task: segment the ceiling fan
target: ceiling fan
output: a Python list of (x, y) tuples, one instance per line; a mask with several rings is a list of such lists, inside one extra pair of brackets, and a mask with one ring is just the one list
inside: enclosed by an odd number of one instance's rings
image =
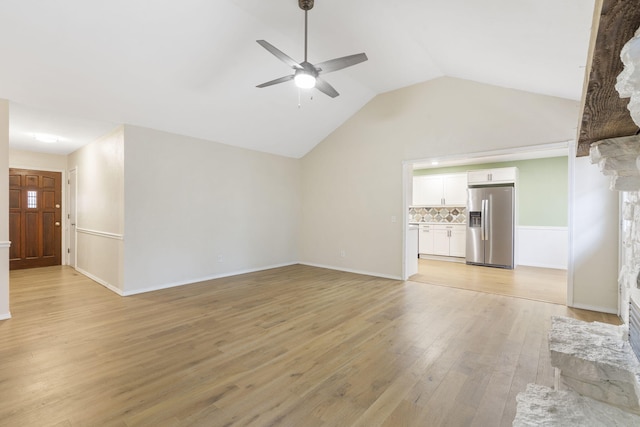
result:
[(312, 64), (307, 61), (307, 12), (314, 7), (314, 0), (298, 0), (299, 6), (304, 11), (305, 15), (304, 56), (304, 61), (300, 63), (297, 62), (271, 44), (264, 40), (256, 40), (263, 47), (283, 62), (295, 70), (293, 74), (278, 78), (256, 86), (256, 87), (261, 88), (293, 80), (298, 87), (303, 88), (316, 88), (327, 95), (333, 98), (337, 97), (339, 94), (330, 84), (320, 77), (320, 75), (339, 70), (365, 61), (368, 59), (365, 53), (361, 53), (333, 59), (316, 64)]

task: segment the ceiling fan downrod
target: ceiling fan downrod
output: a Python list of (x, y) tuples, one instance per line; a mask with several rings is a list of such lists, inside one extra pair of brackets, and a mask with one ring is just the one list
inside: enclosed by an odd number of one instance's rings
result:
[(304, 30), (304, 62), (307, 62), (308, 42), (307, 43), (308, 37), (308, 10), (312, 9), (314, 5), (314, 0), (298, 0), (299, 6), (304, 11), (305, 15)]

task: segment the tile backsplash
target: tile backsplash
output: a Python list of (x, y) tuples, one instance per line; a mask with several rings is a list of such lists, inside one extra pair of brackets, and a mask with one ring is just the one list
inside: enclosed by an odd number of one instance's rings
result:
[(409, 222), (449, 223), (460, 224), (466, 224), (467, 211), (467, 207), (409, 207)]

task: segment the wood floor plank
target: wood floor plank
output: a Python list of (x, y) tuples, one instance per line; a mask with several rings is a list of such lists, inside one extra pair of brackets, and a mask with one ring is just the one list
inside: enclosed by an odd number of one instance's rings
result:
[(482, 266), (470, 265), (463, 263), (429, 259), (418, 259), (418, 273), (411, 276), (410, 280), (426, 283), (516, 297), (566, 305), (567, 287), (567, 270), (532, 267), (528, 266), (518, 266), (514, 269), (491, 268)]
[[(143, 426), (382, 426), (509, 425), (515, 412), (515, 395), (531, 381), (549, 384), (553, 377), (546, 335), (552, 314), (616, 323), (620, 322), (615, 316), (570, 309), (561, 305), (409, 281), (405, 282), (297, 265), (121, 298), (66, 266), (12, 271), (10, 277), (12, 318), (0, 323), (0, 425), (14, 426)], [(506, 282), (489, 270), (483, 279), (504, 287)], [(532, 278), (532, 284), (546, 279)]]

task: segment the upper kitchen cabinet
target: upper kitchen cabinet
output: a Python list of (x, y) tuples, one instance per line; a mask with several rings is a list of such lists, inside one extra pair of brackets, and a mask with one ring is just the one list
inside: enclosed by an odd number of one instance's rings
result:
[(477, 170), (468, 171), (467, 175), (468, 185), (474, 185), (498, 184), (515, 183), (517, 180), (517, 176), (518, 172), (517, 167), (507, 167), (505, 168), (501, 168)]
[(464, 173), (460, 174), (426, 175), (414, 176), (413, 181), (413, 206), (466, 206), (467, 192), (467, 175)]

